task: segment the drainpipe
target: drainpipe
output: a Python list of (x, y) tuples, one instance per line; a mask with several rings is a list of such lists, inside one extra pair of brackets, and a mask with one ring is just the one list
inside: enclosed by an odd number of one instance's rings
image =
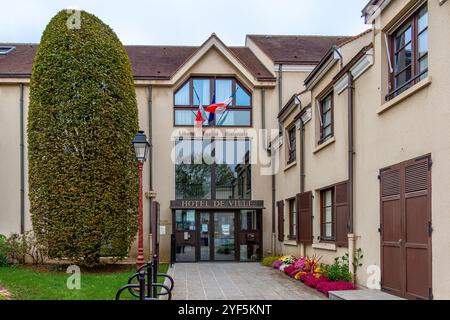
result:
[[(272, 250), (273, 254), (276, 254), (277, 248), (276, 244), (277, 240), (276, 235), (276, 230), (275, 226), (276, 216), (275, 212), (276, 210), (276, 179), (275, 172), (272, 172)], [(278, 96), (279, 112), (282, 108), (282, 83), (283, 78), (282, 71), (282, 64), (279, 64), (278, 77)], [(281, 131), (281, 125), (278, 121), (278, 127), (280, 133)], [(276, 155), (272, 154), (272, 158)]]
[(24, 160), (25, 155), (24, 154), (24, 84), (20, 84), (20, 231), (23, 235), (25, 231), (25, 199), (24, 195), (25, 191), (25, 187)]
[(261, 128), (264, 130), (266, 128), (265, 115), (265, 88), (261, 88)]
[[(300, 169), (300, 192), (301, 194), (305, 192), (305, 165), (304, 160), (305, 162), (304, 149), (304, 141), (305, 139), (304, 134), (305, 132), (303, 120), (301, 116), (300, 117)], [(300, 254), (301, 258), (306, 256), (305, 248), (305, 244), (301, 242), (300, 247)], [(299, 211), (299, 208), (297, 208), (297, 211)]]
[(348, 220), (349, 262), (349, 267), (351, 272), (353, 273), (353, 264), (355, 248), (354, 223), (353, 224), (354, 206), (354, 199), (353, 195), (354, 191), (354, 127), (354, 107), (353, 94), (354, 96), (353, 79), (354, 81), (351, 71), (347, 72), (348, 78), (348, 83), (347, 87), (348, 95), (348, 201), (349, 211)]
[[(148, 121), (149, 133), (148, 131), (149, 139), (149, 188), (151, 193), (148, 198), (149, 198), (149, 234), (152, 234), (152, 212), (153, 190), (153, 150), (152, 127), (152, 85), (148, 85), (148, 115), (149, 113)], [(152, 242), (152, 247), (154, 245)]]
[(304, 193), (305, 191), (305, 167), (304, 158), (305, 160), (304, 151), (304, 139), (305, 141), (304, 132), (305, 134), (304, 124), (302, 118), (300, 117), (300, 167), (300, 193)]

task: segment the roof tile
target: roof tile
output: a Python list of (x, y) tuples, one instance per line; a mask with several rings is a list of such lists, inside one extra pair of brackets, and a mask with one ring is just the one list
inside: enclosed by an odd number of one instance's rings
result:
[[(129, 56), (133, 74), (136, 79), (170, 79), (176, 72), (199, 48), (195, 46), (124, 46)], [(19, 78), (26, 78), (30, 77), (38, 44), (0, 44), (7, 46), (14, 46), (17, 48), (6, 55), (0, 55), (0, 77)], [(243, 47), (229, 47), (230, 50), (243, 65), (259, 80), (274, 80), (273, 76), (258, 59), (249, 48)]]
[(247, 36), (275, 63), (282, 64), (317, 64), (332, 45), (338, 45), (342, 42), (346, 41), (352, 37), (340, 36), (321, 36), (287, 35), (251, 35)]

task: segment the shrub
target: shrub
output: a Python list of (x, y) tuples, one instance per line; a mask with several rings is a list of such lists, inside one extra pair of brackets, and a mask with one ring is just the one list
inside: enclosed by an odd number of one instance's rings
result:
[(6, 238), (5, 236), (0, 234), (0, 267), (3, 267), (8, 266), (8, 249), (6, 243)]
[(5, 252), (7, 253), (7, 262), (15, 263), (24, 264), (27, 256), (31, 258), (33, 264), (42, 264), (45, 262), (47, 255), (47, 249), (45, 245), (42, 245), (34, 235), (33, 231), (28, 231), (27, 233), (21, 234), (14, 233), (4, 241)]
[(272, 256), (268, 256), (264, 258), (261, 262), (262, 265), (268, 267), (272, 267), (273, 263), (279, 259), (281, 257)]
[(131, 144), (132, 139), (138, 130), (138, 115), (134, 84), (129, 59), (123, 46), (114, 32), (98, 18), (84, 11), (80, 12), (81, 22), (80, 29), (68, 28), (67, 24), (74, 12), (63, 10), (53, 17), (44, 32), (35, 57), (30, 86), (30, 100), (28, 118), (28, 131), (29, 187), (30, 209), (34, 232), (41, 243), (46, 243), (51, 258), (68, 258), (81, 265), (92, 266), (98, 264), (101, 256), (125, 257), (137, 232), (138, 198), (136, 162)]
[(331, 281), (335, 282), (336, 281), (352, 281), (352, 275), (349, 269), (348, 263), (346, 263), (344, 259), (337, 257), (332, 265), (322, 265), (321, 268), (323, 270), (323, 274), (327, 276), (330, 280)]

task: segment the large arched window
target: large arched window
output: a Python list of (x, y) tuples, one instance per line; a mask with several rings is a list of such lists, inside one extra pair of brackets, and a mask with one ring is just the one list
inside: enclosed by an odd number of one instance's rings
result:
[(193, 126), (200, 102), (205, 108), (210, 104), (215, 94), (215, 102), (219, 103), (224, 101), (230, 97), (233, 97), (233, 102), (225, 113), (216, 115), (215, 121), (209, 125), (216, 126), (243, 127), (248, 127), (252, 125), (252, 100), (250, 92), (234, 78), (216, 77), (192, 77), (181, 86), (174, 94), (174, 121), (175, 126)]

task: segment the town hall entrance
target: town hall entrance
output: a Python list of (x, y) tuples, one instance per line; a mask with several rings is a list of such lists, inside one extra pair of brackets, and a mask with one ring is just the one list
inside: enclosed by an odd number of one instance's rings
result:
[(248, 262), (260, 260), (262, 251), (262, 209), (226, 209), (222, 210), (212, 209), (177, 209), (173, 211), (173, 221), (175, 240), (174, 248), (175, 252), (175, 262), (204, 262), (215, 261), (219, 262), (234, 261)]

